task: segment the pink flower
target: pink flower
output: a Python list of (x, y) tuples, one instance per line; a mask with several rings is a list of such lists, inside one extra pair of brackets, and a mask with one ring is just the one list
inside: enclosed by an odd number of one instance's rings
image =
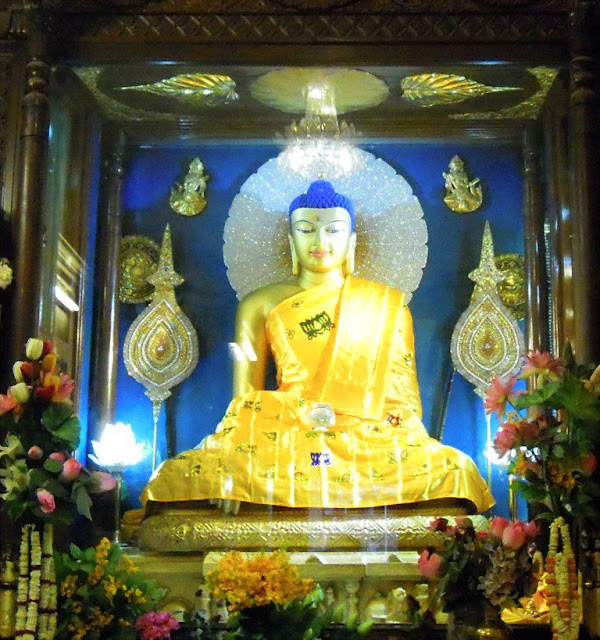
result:
[(507, 525), (502, 534), (502, 543), (505, 547), (516, 550), (523, 546), (526, 540), (526, 535), (524, 523), (519, 521)]
[(60, 479), (67, 482), (72, 482), (79, 474), (83, 466), (74, 458), (69, 458), (64, 462), (62, 471), (60, 475)]
[(52, 402), (61, 402), (68, 398), (74, 390), (75, 386), (75, 382), (65, 374), (61, 372), (60, 377), (60, 383), (57, 390), (52, 398)]
[(427, 549), (423, 551), (418, 560), (418, 567), (422, 575), (429, 580), (438, 579), (443, 561), (442, 556)]
[(479, 541), (484, 542), (489, 538), (489, 532), (484, 530), (476, 532), (476, 536)]
[(116, 487), (116, 481), (114, 477), (110, 474), (106, 472), (97, 471), (92, 473), (92, 477), (94, 480), (94, 486), (89, 490), (93, 493), (99, 493), (109, 491)]
[(547, 379), (554, 381), (558, 380), (564, 370), (561, 358), (552, 359), (548, 352), (540, 352), (537, 350), (531, 352), (525, 358), (525, 365), (522, 370), (519, 377), (525, 379), (537, 375), (539, 380)]
[(45, 514), (49, 514), (53, 512), (56, 507), (55, 502), (54, 495), (45, 489), (38, 489), (36, 492), (36, 496), (39, 503), (41, 509)]
[(533, 521), (524, 524), (524, 528), (525, 534), (528, 540), (534, 540), (540, 533), (540, 529), (537, 524)]
[(170, 638), (171, 631), (179, 628), (179, 621), (167, 612), (155, 613), (157, 612), (149, 612), (136, 619), (135, 626), (136, 630), (140, 633), (142, 640), (151, 640), (166, 639)]
[(67, 458), (67, 457), (64, 453), (58, 452), (54, 452), (49, 455), (49, 458), (60, 462), (64, 462)]
[(19, 404), (10, 393), (8, 395), (0, 394), (0, 416), (16, 408)]
[(597, 460), (596, 456), (592, 453), (580, 459), (580, 465), (579, 465), (584, 476), (591, 476), (594, 472), (597, 466)]
[(486, 391), (486, 398), (483, 403), (487, 413), (491, 413), (496, 412), (500, 415), (505, 414), (507, 402), (514, 398), (513, 389), (516, 382), (516, 378), (512, 377), (505, 383), (499, 378), (494, 378), (490, 386)]
[(533, 420), (534, 421), (522, 421), (519, 426), (519, 430), (522, 438), (522, 443), (526, 446), (530, 446), (537, 443), (540, 433), (540, 426), (537, 421)]
[(441, 532), (445, 532), (448, 527), (448, 521), (446, 518), (438, 517), (431, 521), (428, 526), (428, 529), (435, 531)]
[(492, 519), (490, 527), (490, 531), (495, 538), (501, 539), (503, 533), (505, 529), (509, 524), (507, 518), (496, 516)]
[(494, 441), (493, 446), (498, 455), (502, 457), (511, 450), (520, 444), (518, 434), (517, 426), (512, 423), (503, 423), (501, 428), (497, 433)]
[(27, 454), (31, 460), (38, 460), (42, 458), (43, 454), (43, 453), (42, 449), (38, 446), (33, 446), (28, 450)]

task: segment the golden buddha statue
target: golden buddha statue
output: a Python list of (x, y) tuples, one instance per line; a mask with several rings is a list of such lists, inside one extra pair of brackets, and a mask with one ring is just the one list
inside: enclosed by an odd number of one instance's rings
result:
[[(234, 397), (215, 433), (207, 437), (196, 450), (187, 451), (161, 464), (141, 496), (144, 502), (218, 501), (226, 510), (235, 512), (239, 503), (311, 508), (357, 508), (420, 503), (451, 498), (469, 502), (472, 511), (484, 511), (494, 504), (489, 490), (470, 457), (429, 437), (421, 421), (421, 404), (416, 374), (412, 320), (402, 292), (387, 286), (352, 276), (355, 243), (353, 202), (335, 191), (330, 183), (319, 179), (290, 205), (290, 244), (293, 261), (293, 276), (288, 281), (260, 288), (240, 301), (236, 322), (236, 342), (249, 357), (236, 362), (234, 369)], [(275, 391), (263, 390), (269, 353), (275, 358), (279, 388)]]

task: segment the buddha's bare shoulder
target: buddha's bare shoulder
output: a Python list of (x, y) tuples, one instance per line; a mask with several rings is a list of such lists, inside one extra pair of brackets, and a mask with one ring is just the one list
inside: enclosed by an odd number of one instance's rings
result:
[(262, 287), (246, 295), (240, 302), (238, 310), (238, 315), (247, 316), (253, 316), (260, 315), (265, 319), (272, 309), (284, 300), (302, 290), (295, 280), (291, 279), (288, 281), (271, 284)]

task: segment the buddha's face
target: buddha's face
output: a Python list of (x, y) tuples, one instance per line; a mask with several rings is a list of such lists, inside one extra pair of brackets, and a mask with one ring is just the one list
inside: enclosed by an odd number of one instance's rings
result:
[(290, 221), (291, 225), (290, 241), (298, 263), (301, 268), (314, 272), (323, 273), (342, 268), (349, 252), (354, 250), (355, 235), (352, 231), (351, 219), (349, 213), (343, 208), (336, 207), (327, 209), (307, 208), (298, 208), (291, 215)]

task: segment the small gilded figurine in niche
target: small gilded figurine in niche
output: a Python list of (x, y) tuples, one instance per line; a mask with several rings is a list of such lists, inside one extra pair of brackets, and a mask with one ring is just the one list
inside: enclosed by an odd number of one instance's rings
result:
[(446, 194), (444, 200), (448, 207), (453, 211), (461, 213), (473, 212), (481, 206), (483, 198), (482, 189), (479, 177), (469, 181), (466, 173), (463, 160), (458, 156), (454, 156), (449, 163), (449, 171), (442, 174), (445, 179)]
[(205, 209), (207, 202), (205, 196), (209, 175), (205, 173), (203, 164), (199, 158), (195, 158), (189, 165), (189, 170), (184, 180), (183, 185), (176, 182), (171, 189), (170, 196), (170, 206), (175, 212), (185, 216), (193, 216), (199, 214)]

